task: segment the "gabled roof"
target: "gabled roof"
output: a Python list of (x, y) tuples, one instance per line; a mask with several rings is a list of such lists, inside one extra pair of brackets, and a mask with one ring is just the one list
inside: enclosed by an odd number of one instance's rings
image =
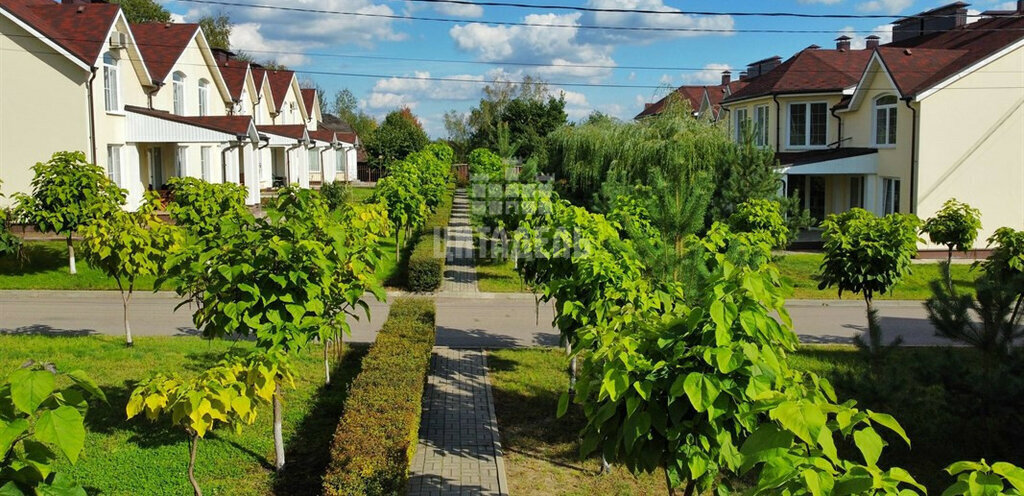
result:
[(94, 65), (107, 43), (107, 37), (120, 11), (119, 5), (101, 3), (79, 4), (61, 4), (46, 0), (0, 0), (0, 6), (90, 67)]
[(680, 99), (689, 103), (692, 110), (695, 112), (699, 110), (706, 91), (706, 86), (681, 86), (656, 102), (645, 106), (644, 110), (639, 113), (635, 118), (636, 119), (657, 115), (664, 111), (666, 106), (675, 99)]
[(335, 132), (329, 129), (321, 127), (316, 130), (308, 131), (309, 137), (315, 140), (324, 142), (329, 143), (333, 143), (336, 138)]
[(262, 133), (267, 133), (298, 140), (303, 140), (307, 139), (309, 135), (305, 126), (301, 124), (296, 124), (292, 125), (261, 125), (256, 128)]
[(131, 28), (150, 74), (154, 81), (160, 82), (165, 80), (173, 67), (199, 29), (199, 24), (149, 23), (132, 24)]
[(246, 77), (250, 70), (250, 64), (239, 60), (232, 59), (218, 62), (218, 66), (227, 86), (232, 100), (240, 100), (242, 91), (245, 87)]
[(303, 103), (309, 113), (313, 112), (314, 107), (318, 102), (317, 94), (317, 90), (312, 88), (302, 88), (301, 92)]
[(125, 110), (129, 112), (145, 115), (179, 123), (192, 125), (203, 128), (238, 136), (249, 136), (253, 123), (252, 118), (248, 116), (182, 116), (163, 111), (134, 106), (126, 105)]
[(748, 84), (723, 100), (727, 102), (778, 94), (812, 93), (823, 92), (838, 92), (857, 84), (873, 52), (869, 50), (828, 50), (809, 48), (803, 50), (773, 69), (757, 77), (746, 80)]
[(267, 76), (269, 80), (274, 102), (274, 107), (280, 109), (294, 79), (294, 72), (290, 71), (279, 70), (275, 71), (267, 71)]

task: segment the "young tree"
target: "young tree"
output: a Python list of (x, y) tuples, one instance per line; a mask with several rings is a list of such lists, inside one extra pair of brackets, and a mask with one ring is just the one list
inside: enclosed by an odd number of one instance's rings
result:
[(117, 209), (104, 216), (94, 219), (81, 230), (86, 258), (90, 265), (100, 269), (107, 275), (115, 279), (121, 292), (123, 307), (124, 329), (127, 346), (132, 346), (133, 342), (129, 318), (129, 306), (138, 277), (162, 275), (165, 259), (182, 244), (183, 239), (179, 229), (158, 219), (155, 213), (158, 197), (152, 193), (135, 213)]
[[(13, 217), (11, 208), (4, 207), (0, 209), (0, 257), (11, 255), (16, 255), (20, 256), (22, 245), (21, 239), (12, 233), (10, 229), (10, 225)], [(0, 201), (6, 196), (0, 193)], [(2, 186), (2, 181), (0, 181), (0, 186)]]
[(230, 37), (233, 26), (228, 13), (220, 12), (215, 15), (207, 15), (199, 19), (198, 23), (202, 29), (209, 44), (212, 48), (219, 48), (225, 50), (231, 50)]
[[(830, 215), (823, 223), (824, 258), (819, 275), (819, 289), (836, 287), (840, 296), (846, 291), (862, 295), (866, 304), (868, 323), (868, 341), (858, 335), (855, 342), (877, 362), (885, 352), (876, 310), (872, 304), (874, 295), (888, 293), (911, 269), (911, 259), (917, 252), (919, 220), (912, 215), (891, 214), (881, 218), (866, 210), (855, 208), (843, 213)], [(889, 344), (894, 347), (903, 341), (900, 337)]]
[(160, 416), (170, 413), (174, 424), (184, 430), (189, 440), (188, 478), (196, 496), (203, 496), (194, 472), (199, 441), (221, 421), (239, 433), (244, 425), (250, 425), (256, 420), (258, 408), (270, 403), (275, 395), (275, 385), (280, 377), (292, 383), (292, 375), (285, 356), (255, 353), (247, 357), (234, 357), (226, 359), (194, 378), (184, 379), (176, 375), (167, 376), (160, 373), (135, 389), (130, 396), (126, 409), (128, 420), (142, 413), (151, 421), (156, 421)]
[(244, 186), (231, 183), (209, 183), (198, 178), (184, 177), (175, 177), (168, 181), (173, 196), (167, 207), (167, 211), (176, 224), (186, 227), (201, 236), (217, 231), (220, 223), (234, 219), (248, 211), (245, 204), (246, 190)]
[[(419, 183), (415, 174), (407, 165), (399, 168), (378, 182), (371, 201), (381, 202), (386, 206), (389, 217), (394, 229), (396, 261), (399, 257), (402, 245), (400, 238), (400, 234), (403, 229), (408, 233), (425, 220), (427, 211), (425, 200), (419, 190)], [(405, 240), (407, 243), (409, 237), (407, 233)]]
[(443, 115), (445, 129), (448, 134), (447, 141), (454, 150), (456, 159), (461, 163), (468, 159), (466, 157), (468, 150), (471, 133), (469, 125), (467, 114), (454, 110), (449, 110)]
[(358, 108), (358, 100), (355, 96), (348, 88), (344, 88), (335, 94), (333, 105), (331, 107), (331, 112), (338, 116), (341, 120), (349, 124), (364, 143), (368, 141), (378, 126), (376, 119)]
[(764, 236), (766, 242), (773, 248), (784, 248), (789, 242), (790, 231), (785, 221), (781, 204), (774, 201), (762, 199), (752, 199), (741, 203), (729, 219), (729, 224), (735, 231), (752, 233)]
[(17, 194), (17, 215), (38, 227), (40, 231), (55, 233), (66, 237), (70, 274), (77, 274), (72, 236), (75, 232), (93, 220), (115, 212), (125, 203), (125, 192), (109, 179), (101, 168), (87, 162), (83, 152), (56, 152), (47, 163), (38, 163), (32, 167), (34, 173), (31, 195)]
[(942, 209), (924, 223), (922, 232), (927, 233), (932, 243), (947, 246), (948, 250), (947, 259), (947, 264), (951, 262), (954, 249), (963, 252), (971, 250), (981, 227), (980, 211), (965, 203), (958, 202), (954, 197), (944, 203)]
[(378, 167), (386, 167), (393, 162), (401, 160), (411, 153), (422, 149), (428, 144), (429, 140), (418, 121), (408, 108), (404, 108), (389, 113), (381, 124), (370, 137), (364, 140), (364, 145), (371, 161)]

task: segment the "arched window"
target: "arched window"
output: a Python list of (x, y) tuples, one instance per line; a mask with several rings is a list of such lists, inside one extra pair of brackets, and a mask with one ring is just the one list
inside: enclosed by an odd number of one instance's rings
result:
[(103, 55), (103, 66), (105, 109), (109, 112), (121, 112), (119, 86), (119, 70), (117, 62), (112, 53), (108, 52)]
[(175, 72), (172, 77), (173, 83), (173, 113), (179, 115), (184, 115), (185, 111), (185, 75), (180, 72)]
[(898, 100), (896, 96), (892, 95), (885, 95), (875, 99), (874, 104), (875, 109), (874, 116), (875, 145), (882, 146), (891, 146), (896, 144), (897, 136), (897, 106)]
[(198, 85), (198, 92), (199, 116), (205, 116), (209, 114), (209, 82), (204, 79), (200, 79)]

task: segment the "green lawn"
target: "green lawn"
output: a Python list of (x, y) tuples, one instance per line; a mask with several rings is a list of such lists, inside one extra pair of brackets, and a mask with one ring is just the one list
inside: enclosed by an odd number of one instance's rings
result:
[(372, 195), (374, 191), (374, 187), (350, 187), (351, 195), (348, 202), (357, 203), (362, 202), (367, 199)]
[[(914, 446), (910, 449), (893, 436), (886, 435), (889, 446), (882, 458), (882, 464), (904, 467), (936, 495), (953, 481), (941, 470), (954, 461), (985, 458), (989, 461), (1005, 460), (1019, 465), (1024, 463), (1024, 432), (1019, 427), (1024, 420), (1020, 366), (989, 382), (979, 378), (980, 362), (973, 350), (944, 348), (898, 348), (873, 379), (864, 360), (851, 346), (807, 346), (789, 357), (791, 366), (827, 377), (836, 387), (841, 401), (856, 399), (859, 407), (890, 413), (904, 426)], [(610, 476), (598, 476), (599, 461), (594, 458), (579, 460), (577, 435), (585, 421), (577, 405), (562, 419), (555, 418), (558, 395), (566, 388), (566, 357), (558, 349), (493, 350), (488, 357), (496, 411), (512, 494), (538, 494), (536, 488), (552, 488), (543, 494), (574, 495), (614, 494), (665, 494), (661, 473), (636, 477), (617, 467)]]
[[(815, 277), (822, 262), (822, 254), (792, 254), (780, 257), (777, 263), (785, 281), (793, 287), (793, 298), (810, 299), (837, 299), (838, 295), (836, 289), (818, 290), (818, 282)], [(893, 299), (924, 300), (931, 296), (929, 283), (942, 277), (938, 264), (913, 264), (911, 274), (907, 275), (893, 291), (884, 295), (875, 295), (880, 299)], [(972, 292), (972, 285), (975, 275), (971, 273), (971, 265), (952, 265), (951, 273), (957, 288), (967, 292)], [(844, 298), (860, 298), (860, 295), (848, 295), (844, 294)]]
[(477, 259), (476, 266), (479, 290), (483, 292), (506, 293), (526, 292), (530, 289), (523, 285), (521, 279), (516, 271), (512, 260), (488, 259)]
[[(65, 241), (25, 241), (24, 250), (27, 260), (23, 262), (12, 256), (0, 256), (0, 289), (28, 289), (61, 290), (77, 289), (88, 290), (118, 290), (117, 283), (99, 270), (92, 268), (85, 262), (79, 243), (75, 242), (77, 275), (71, 276), (69, 272), (67, 248)], [(137, 283), (135, 289), (141, 291), (152, 290), (154, 277), (142, 277)]]
[[(86, 418), (88, 432), (85, 450), (77, 465), (62, 467), (92, 494), (129, 495), (173, 495), (192, 494), (186, 475), (187, 445), (186, 436), (165, 418), (153, 424), (141, 416), (130, 421), (125, 420), (125, 407), (133, 385), (158, 371), (196, 374), (231, 350), (246, 352), (252, 345), (221, 340), (211, 341), (190, 337), (136, 338), (134, 348), (125, 348), (122, 338), (24, 336), (0, 336), (0, 374), (6, 375), (28, 359), (51, 361), (61, 370), (82, 369), (91, 375), (106, 393), (111, 404), (94, 403)], [(217, 429), (199, 444), (196, 474), (205, 494), (318, 494), (328, 455), (329, 444), (342, 412), (349, 382), (359, 372), (359, 363), (367, 348), (363, 345), (348, 347), (344, 358), (332, 376), (333, 386), (323, 389), (323, 368), (318, 347), (295, 357), (296, 389), (286, 389), (284, 425), (287, 467), (280, 478), (273, 471), (272, 417), (270, 408), (260, 411), (257, 422), (236, 436), (230, 429)]]

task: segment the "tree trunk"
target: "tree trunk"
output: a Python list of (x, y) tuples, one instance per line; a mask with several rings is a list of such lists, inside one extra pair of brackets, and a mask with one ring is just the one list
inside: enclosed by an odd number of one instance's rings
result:
[(946, 273), (947, 285), (952, 295), (953, 290), (953, 286), (951, 272), (951, 262), (953, 254), (953, 245), (949, 245), (948, 248)]
[(275, 449), (275, 468), (278, 472), (282, 471), (285, 465), (285, 454), (284, 450), (282, 426), (283, 416), (283, 409), (280, 397), (281, 392), (279, 384), (275, 386), (275, 392), (273, 398), (273, 416), (274, 418), (273, 433)]
[(77, 274), (76, 265), (75, 253), (71, 235), (69, 234), (66, 241), (67, 243), (69, 259), (69, 266), (70, 274), (74, 275)]
[(193, 488), (195, 496), (202, 496), (202, 491), (195, 477), (194, 473), (199, 437), (195, 432), (190, 432), (189, 436), (190, 452), (190, 458), (188, 468), (188, 478)]
[(330, 387), (331, 381), (329, 359), (329, 353), (331, 340), (325, 339), (324, 342), (323, 359), (325, 375), (325, 385)]
[(133, 342), (129, 319), (129, 306), (131, 295), (131, 289), (127, 294), (122, 291), (123, 310), (124, 328), (126, 340), (126, 347), (133, 347)]
[(400, 257), (400, 238), (401, 226), (397, 226), (395, 232), (395, 246), (396, 264)]
[[(569, 378), (568, 394), (570, 401), (575, 400), (576, 388), (577, 366), (577, 360), (574, 355), (570, 360), (568, 368)], [(565, 338), (565, 347), (567, 355), (572, 355), (572, 346), (571, 341), (567, 338)]]

